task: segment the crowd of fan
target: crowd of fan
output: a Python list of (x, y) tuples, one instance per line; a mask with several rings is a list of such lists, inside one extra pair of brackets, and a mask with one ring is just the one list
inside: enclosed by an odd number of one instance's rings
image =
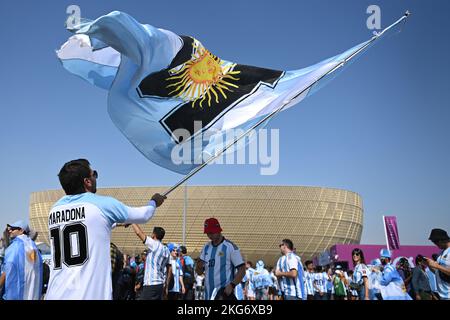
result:
[[(379, 259), (375, 259), (366, 264), (362, 250), (354, 249), (352, 253), (353, 270), (347, 270), (341, 265), (315, 266), (313, 262), (309, 260), (302, 263), (300, 257), (292, 251), (298, 262), (297, 276), (300, 284), (298, 298), (305, 300), (384, 300), (388, 299), (415, 300), (437, 300), (444, 297), (439, 297), (436, 274), (428, 268), (431, 260), (420, 255), (416, 256), (414, 268), (406, 258), (402, 257), (394, 267), (391, 263), (391, 252), (386, 249), (381, 250)], [(166, 246), (170, 253), (171, 272), (166, 277), (163, 299), (172, 300), (205, 300), (205, 275), (196, 273), (196, 265), (198, 261), (191, 258), (187, 253), (187, 247), (169, 242)], [(136, 256), (124, 255), (114, 243), (110, 244), (113, 296), (113, 300), (134, 300), (140, 297), (144, 284), (147, 250)], [(280, 276), (276, 274), (278, 266), (266, 268), (263, 260), (258, 260), (255, 267), (250, 260), (245, 263), (246, 273), (241, 283), (235, 287), (234, 293), (238, 300), (281, 300), (283, 296), (280, 286)], [(44, 260), (44, 278), (42, 292), (45, 295), (49, 273), (48, 260)], [(25, 234), (33, 240), (36, 239), (37, 233), (28, 229)], [(440, 273), (439, 281), (449, 281), (444, 274)], [(6, 231), (3, 238), (3, 250), (7, 244)], [(284, 239), (283, 242), (293, 246), (289, 239)], [(433, 262), (438, 259), (438, 255), (432, 255)], [(393, 289), (388, 289), (390, 284), (394, 285)], [(448, 235), (446, 242), (448, 247)]]
[[(364, 266), (361, 274), (355, 274), (354, 270), (346, 270), (340, 265), (315, 266), (312, 260), (305, 261), (301, 275), (304, 287), (303, 300), (384, 300), (381, 291), (381, 279), (384, 266), (380, 259), (375, 259), (365, 266), (363, 252), (359, 249), (353, 250), (353, 256), (362, 256), (362, 260), (354, 261), (355, 267), (359, 264)], [(111, 259), (113, 275), (113, 299), (118, 300), (133, 300), (139, 298), (143, 285), (146, 255), (146, 251), (133, 257), (122, 253), (115, 245), (111, 243)], [(282, 300), (282, 294), (274, 268), (270, 267), (265, 268), (264, 262), (260, 259), (255, 265), (250, 261), (246, 261), (246, 274), (240, 285), (235, 288), (235, 296), (240, 300)], [(437, 289), (436, 276), (424, 263), (424, 256), (417, 255), (414, 268), (405, 257), (400, 258), (395, 268), (401, 279), (400, 287), (404, 288), (405, 293), (413, 300), (436, 300), (440, 299)], [(172, 257), (179, 265), (182, 271), (182, 276), (179, 280), (179, 286), (174, 285), (173, 280), (165, 295), (165, 299), (174, 300), (204, 300), (204, 275), (198, 275), (195, 271), (195, 266), (197, 261), (188, 256), (186, 247), (170, 243), (168, 245)], [(384, 249), (381, 254), (386, 256), (381, 259), (390, 258), (390, 253)], [(433, 255), (433, 261), (437, 260), (438, 255)], [(365, 298), (365, 287), (369, 295)], [(174, 287), (179, 287), (177, 291), (173, 291)], [(368, 282), (363, 281), (365, 276)]]

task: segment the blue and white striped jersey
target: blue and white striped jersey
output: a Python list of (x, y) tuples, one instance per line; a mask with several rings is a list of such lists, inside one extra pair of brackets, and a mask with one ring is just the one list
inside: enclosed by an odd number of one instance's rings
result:
[(306, 271), (304, 275), (305, 280), (305, 284), (306, 294), (309, 295), (314, 295), (315, 290), (313, 284), (313, 282), (315, 278), (315, 273), (313, 272)]
[(244, 298), (243, 289), (241, 284), (239, 284), (235, 287), (234, 291), (235, 297), (236, 295), (237, 300), (244, 300)]
[(246, 282), (247, 288), (247, 296), (254, 296), (254, 292), (255, 288), (253, 282), (253, 277), (255, 270), (254, 268), (250, 267), (247, 269), (246, 270), (245, 275), (243, 279), (244, 282)]
[[(438, 292), (441, 299), (444, 299), (449, 300), (450, 298), (450, 283), (446, 282), (442, 279), (438, 270), (437, 269), (435, 273), (436, 277), (436, 280)], [(437, 261), (440, 265), (446, 268), (450, 268), (450, 248), (445, 249), (438, 258)]]
[[(290, 296), (297, 297), (301, 299), (303, 298), (302, 294), (302, 290), (299, 276), (295, 277), (297, 278), (282, 277), (280, 282), (281, 290), (285, 296)], [(298, 274), (301, 274), (299, 261), (295, 253), (291, 252), (287, 254), (280, 257), (277, 263), (277, 268), (282, 272), (288, 272), (293, 269), (297, 270)]]
[(172, 272), (173, 280), (173, 286), (167, 291), (172, 292), (176, 292), (180, 293), (181, 291), (181, 287), (180, 276), (183, 276), (183, 274), (180, 263), (175, 259), (171, 256), (170, 259), (170, 263)]
[(315, 285), (316, 283), (317, 290), (315, 287), (315, 292), (322, 292), (326, 293), (327, 291), (327, 282), (328, 278), (327, 273), (323, 272), (318, 272), (320, 273), (315, 273), (314, 280)]
[(205, 300), (209, 300), (215, 287), (218, 290), (225, 287), (234, 279), (235, 273), (235, 268), (236, 268), (244, 264), (239, 248), (232, 242), (224, 238), (222, 242), (219, 245), (215, 246), (210, 242), (204, 246), (200, 255), (200, 260), (204, 261), (205, 271)]
[(306, 288), (305, 287), (304, 270), (303, 265), (301, 261), (301, 259), (299, 255), (295, 254), (295, 256), (298, 262), (298, 276), (297, 276), (299, 280), (301, 293), (301, 297), (303, 300), (307, 300)]
[(144, 277), (144, 285), (148, 286), (153, 285), (159, 285), (164, 283), (166, 278), (166, 267), (169, 263), (170, 252), (166, 246), (162, 244), (159, 240), (154, 240), (147, 236), (145, 243), (149, 250), (147, 254), (146, 261)]

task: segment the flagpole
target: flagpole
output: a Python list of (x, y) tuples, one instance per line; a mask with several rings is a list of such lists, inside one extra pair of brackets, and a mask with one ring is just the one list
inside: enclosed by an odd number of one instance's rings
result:
[(376, 40), (387, 31), (404, 20), (410, 15), (410, 11), (406, 11), (404, 15), (395, 22), (371, 38), (368, 43), (346, 58), (342, 60), (342, 62), (326, 72), (322, 75), (310, 85), (304, 89), (299, 93), (293, 97), (287, 102), (283, 104), (277, 109), (268, 114), (268, 115), (258, 122), (232, 142), (230, 143), (218, 153), (209, 159), (201, 165), (197, 167), (190, 172), (172, 187), (164, 192), (163, 197), (168, 195), (182, 184), (193, 176), (207, 165), (216, 159), (220, 156), (227, 150), (234, 145), (249, 133), (255, 129), (263, 123), (270, 119), (281, 111), (285, 106), (308, 90), (324, 77), (333, 72), (344, 65), (358, 54), (368, 47), (372, 43)]

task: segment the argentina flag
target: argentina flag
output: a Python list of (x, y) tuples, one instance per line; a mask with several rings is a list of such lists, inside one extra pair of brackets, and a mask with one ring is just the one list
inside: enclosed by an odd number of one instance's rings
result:
[(34, 242), (27, 235), (20, 235), (13, 239), (13, 240), (6, 250), (4, 264), (2, 270), (6, 275), (5, 288), (5, 293), (3, 297), (6, 300), (38, 300), (41, 298), (43, 275), (43, 263), (41, 255)]
[[(239, 134), (251, 129), (257, 124), (265, 125), (267, 115), (292, 107), (319, 89), (354, 57), (372, 45), (380, 36), (403, 20), (405, 16), (373, 38), (335, 56), (303, 69), (288, 71), (270, 69), (240, 64), (222, 59), (212, 53), (195, 37), (176, 34), (167, 30), (140, 23), (126, 13), (114, 11), (93, 21), (84, 21), (70, 30), (75, 33), (57, 52), (57, 56), (68, 71), (109, 92), (107, 106), (109, 115), (116, 126), (135, 147), (147, 158), (160, 166), (179, 173), (186, 174), (220, 152), (224, 146), (238, 138)], [(183, 161), (174, 161), (174, 150), (181, 150)]]

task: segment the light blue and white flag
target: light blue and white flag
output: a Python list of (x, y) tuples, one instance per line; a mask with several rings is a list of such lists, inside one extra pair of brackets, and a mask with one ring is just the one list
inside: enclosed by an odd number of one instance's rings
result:
[(108, 112), (115, 125), (142, 154), (154, 163), (173, 171), (185, 174), (220, 152), (226, 144), (235, 140), (242, 131), (247, 131), (264, 119), (262, 125), (266, 125), (265, 116), (291, 107), (316, 91), (335, 75), (337, 71), (354, 57), (366, 49), (383, 34), (406, 18), (405, 16), (376, 36), (340, 54), (303, 69), (289, 71), (275, 70), (244, 65), (220, 59), (204, 47), (201, 42), (191, 36), (180, 36), (170, 31), (139, 23), (126, 13), (114, 11), (93, 21), (84, 21), (72, 29), (76, 33), (56, 52), (65, 69), (99, 87), (109, 90), (108, 101)]
[(5, 259), (2, 271), (6, 274), (5, 291), (3, 298), (6, 300), (37, 300), (41, 299), (43, 274), (43, 267), (41, 255), (34, 242), (27, 235), (20, 235), (13, 240), (6, 250), (5, 255)]

